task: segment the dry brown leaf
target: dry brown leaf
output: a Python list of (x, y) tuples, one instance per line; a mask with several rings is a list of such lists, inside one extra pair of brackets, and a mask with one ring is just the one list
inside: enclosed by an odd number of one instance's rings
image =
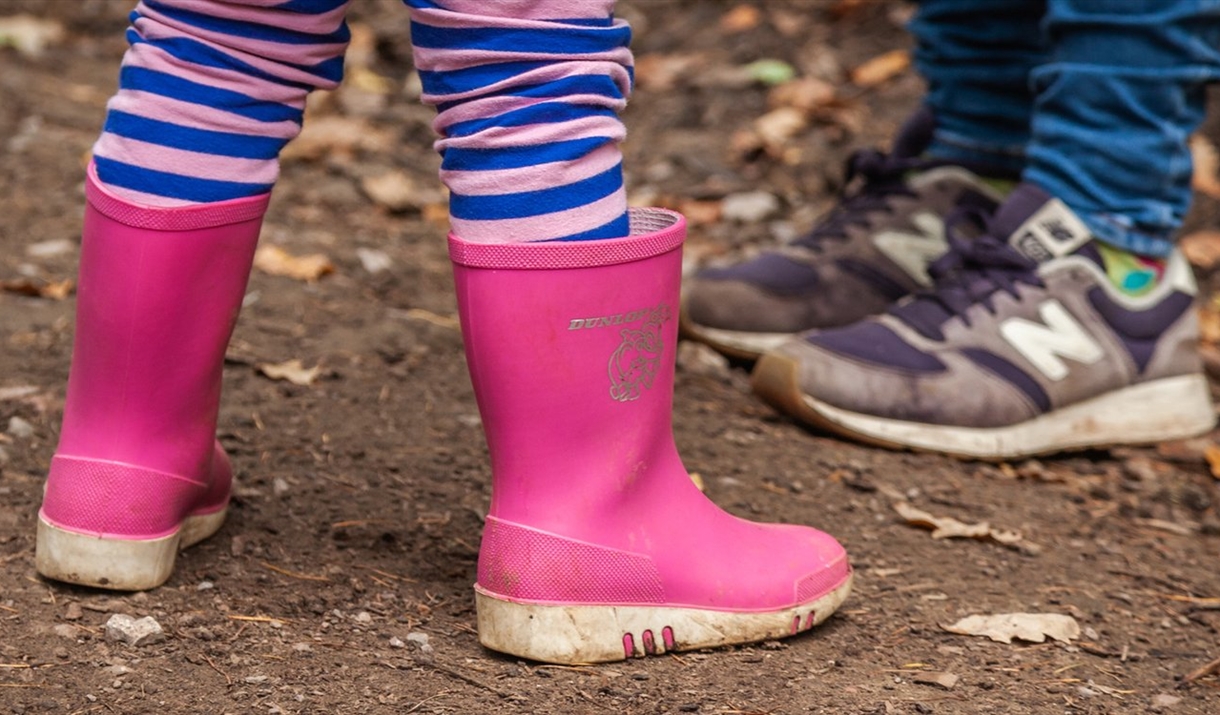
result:
[(293, 256), (278, 246), (270, 245), (259, 246), (254, 258), (254, 267), (268, 274), (288, 277), (309, 282), (313, 282), (335, 271), (334, 265), (324, 254), (313, 254), (302, 256)]
[(1220, 479), (1220, 445), (1210, 444), (1205, 449), (1203, 454), (1209, 468), (1209, 471), (1214, 479)]
[(1182, 252), (1191, 264), (1202, 269), (1209, 269), (1220, 263), (1220, 231), (1214, 230), (1201, 230), (1183, 237), (1178, 244)]
[(8, 281), (0, 281), (0, 291), (31, 297), (37, 297), (55, 300), (63, 300), (72, 294), (75, 288), (75, 280), (67, 279), (56, 281), (39, 281), (26, 278)]
[(637, 57), (635, 62), (634, 71), (635, 84), (641, 89), (655, 91), (665, 91), (675, 88), (682, 79), (704, 62), (704, 56), (697, 54), (657, 54), (653, 53)]
[(300, 359), (292, 359), (281, 363), (264, 363), (257, 366), (258, 371), (265, 376), (274, 380), (284, 380), (296, 385), (305, 386), (311, 385), (321, 373), (320, 365), (306, 369)]
[(941, 625), (941, 628), (949, 632), (965, 635), (984, 636), (998, 642), (1009, 643), (1014, 639), (1037, 643), (1045, 642), (1047, 637), (1066, 643), (1080, 636), (1080, 627), (1076, 620), (1070, 616), (1059, 614), (1029, 613), (1008, 613), (989, 615), (973, 615), (962, 619), (951, 625)]
[(835, 87), (828, 82), (812, 77), (804, 77), (785, 82), (776, 86), (768, 94), (769, 105), (774, 108), (783, 107), (792, 107), (807, 112), (830, 103), (835, 100)]
[(1189, 144), (1193, 165), (1192, 187), (1197, 191), (1213, 198), (1220, 199), (1220, 153), (1212, 142), (1200, 134), (1191, 136)]
[(55, 20), (45, 19), (26, 14), (0, 17), (0, 46), (12, 46), (23, 56), (35, 58), (41, 55), (48, 46), (60, 42), (66, 35), (63, 25)]
[(718, 200), (699, 200), (692, 199), (679, 201), (677, 208), (686, 218), (690, 225), (711, 225), (720, 221), (722, 214), (722, 203)]
[(1200, 339), (1203, 343), (1212, 345), (1220, 343), (1220, 311), (1212, 300), (1197, 309), (1199, 323)]
[(1040, 553), (1041, 547), (1027, 541), (1019, 532), (995, 529), (985, 522), (974, 524), (968, 524), (950, 517), (938, 517), (912, 506), (908, 502), (901, 501), (894, 503), (894, 509), (910, 525), (931, 530), (933, 539), (955, 538), (969, 538), (992, 541), (999, 544), (1031, 555)]
[(365, 194), (376, 203), (394, 212), (401, 212), (410, 209), (418, 209), (426, 205), (443, 203), (444, 197), (443, 192), (431, 187), (421, 188), (411, 176), (399, 169), (363, 178), (361, 182), (361, 187)]
[(705, 492), (705, 484), (703, 480), (701, 475), (697, 472), (690, 472), (689, 475), (690, 478), (694, 484), (701, 492)]
[(298, 136), (284, 147), (280, 155), (281, 161), (306, 160), (316, 160), (332, 152), (350, 152), (358, 149), (371, 152), (389, 151), (393, 146), (388, 133), (376, 128), (366, 120), (353, 117), (308, 115)]
[(761, 12), (757, 7), (750, 5), (737, 5), (722, 16), (719, 25), (720, 30), (727, 34), (739, 33), (753, 29), (759, 25), (761, 18)]
[(899, 49), (890, 51), (872, 58), (851, 71), (850, 78), (853, 84), (866, 88), (874, 87), (906, 71), (912, 65), (909, 51)]
[(937, 685), (947, 690), (954, 688), (959, 681), (959, 676), (948, 672), (928, 671), (924, 671), (913, 675), (911, 679), (916, 683)]
[(808, 120), (806, 114), (798, 109), (790, 107), (780, 107), (757, 118), (753, 123), (754, 130), (769, 150), (773, 153), (780, 151), (788, 140), (795, 136), (808, 127)]

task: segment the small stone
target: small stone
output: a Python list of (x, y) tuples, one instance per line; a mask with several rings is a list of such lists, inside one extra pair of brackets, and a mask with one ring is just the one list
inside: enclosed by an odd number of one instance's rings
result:
[(53, 651), (55, 657), (65, 660), (69, 658), (69, 653), (66, 648), (62, 647), (56, 647)]
[(75, 640), (77, 638), (78, 630), (76, 626), (69, 624), (58, 624), (52, 627), (52, 631), (56, 636)]
[(406, 647), (406, 643), (397, 637), (391, 637), (389, 640), (390, 647), (398, 649), (404, 648)]
[(679, 369), (694, 374), (724, 379), (730, 375), (730, 366), (727, 359), (706, 345), (687, 340), (679, 342), (677, 354), (677, 365)]
[(263, 675), (254, 675), (244, 678), (244, 682), (251, 684), (259, 684), (267, 682), (269, 680), (269, 676)]
[(426, 633), (418, 632), (410, 632), (406, 637), (406, 641), (416, 645), (421, 652), (426, 653), (432, 653), (434, 649), (430, 644), (430, 638)]
[(1151, 702), (1152, 708), (1156, 711), (1161, 711), (1174, 706), (1181, 702), (1183, 698), (1163, 693), (1153, 696)]
[(368, 624), (372, 622), (372, 615), (365, 611), (361, 611), (356, 614), (354, 618), (358, 623), (364, 624)]
[(356, 249), (356, 254), (364, 269), (369, 273), (375, 275), (385, 271), (392, 267), (392, 261), (386, 252), (380, 250), (361, 247)]
[(276, 477), (273, 481), (272, 487), (274, 495), (278, 497), (281, 497), (289, 492), (291, 488), (288, 482), (281, 477)]
[(74, 621), (83, 617), (82, 608), (78, 602), (71, 602), (66, 607), (64, 616), (65, 620)]
[(214, 589), (216, 585), (211, 581), (205, 580), (196, 585), (196, 591), (204, 591)]
[(138, 619), (125, 614), (113, 614), (105, 624), (105, 633), (107, 640), (123, 642), (133, 646), (142, 646), (160, 642), (166, 638), (164, 631), (158, 622), (151, 617), (145, 617)]
[(35, 431), (33, 425), (29, 422), (17, 416), (10, 417), (7, 429), (7, 433), (18, 439), (26, 439), (32, 437)]
[(721, 207), (723, 220), (749, 224), (761, 222), (771, 217), (777, 213), (780, 207), (778, 197), (766, 191), (752, 191), (730, 194), (724, 198)]
[(31, 244), (26, 247), (26, 254), (33, 258), (49, 258), (73, 252), (76, 248), (76, 244), (69, 239), (63, 238), (59, 239), (52, 239)]

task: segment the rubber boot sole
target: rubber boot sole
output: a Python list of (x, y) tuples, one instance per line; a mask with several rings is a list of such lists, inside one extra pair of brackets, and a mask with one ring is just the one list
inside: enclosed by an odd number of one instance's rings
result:
[(849, 573), (844, 579), (825, 594), (809, 602), (769, 612), (737, 612), (666, 606), (565, 605), (512, 601), (475, 586), (479, 641), (489, 649), (537, 661), (567, 665), (619, 661), (635, 657), (756, 642), (790, 636), (813, 628), (834, 613), (850, 593), (853, 575)]

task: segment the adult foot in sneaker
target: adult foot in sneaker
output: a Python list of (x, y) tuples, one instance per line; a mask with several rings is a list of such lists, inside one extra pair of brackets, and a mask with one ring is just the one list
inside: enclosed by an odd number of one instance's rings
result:
[(988, 459), (1006, 459), (1073, 449), (1145, 443), (1190, 436), (1209, 430), (1216, 421), (1197, 351), (1197, 319), (1192, 306), (1196, 291), (1190, 268), (1178, 252), (1164, 260), (1138, 259), (1097, 242), (1067, 206), (1035, 186), (1022, 183), (996, 213), (983, 237), (964, 243), (950, 233), (953, 250), (930, 268), (937, 288), (903, 300), (885, 314), (846, 327), (801, 335), (762, 357), (753, 371), (753, 387), (766, 401), (808, 423), (871, 443)]
[(856, 151), (847, 162), (846, 185), (852, 189), (811, 232), (790, 244), (734, 266), (701, 270), (685, 285), (681, 323), (685, 334), (735, 358), (753, 359), (796, 334), (812, 329), (845, 325), (881, 311), (901, 297), (930, 284), (927, 266), (947, 250), (943, 218), (962, 204), (993, 210), (1002, 198), (1003, 181), (987, 181), (978, 169), (922, 157), (929, 143), (935, 122), (927, 110), (919, 112), (903, 126), (891, 154), (870, 150)]

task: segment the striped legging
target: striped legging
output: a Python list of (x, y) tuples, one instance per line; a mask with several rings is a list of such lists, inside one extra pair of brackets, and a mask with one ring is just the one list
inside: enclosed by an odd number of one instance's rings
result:
[[(628, 234), (619, 146), (625, 131), (618, 117), (631, 86), (630, 29), (612, 17), (613, 0), (404, 0), (410, 8), (415, 62), (424, 87), (423, 101), (436, 106), (437, 149), (442, 155), (441, 178), (449, 189), (453, 231), (469, 241), (492, 242), (611, 238)], [(348, 0), (142, 0), (132, 14), (118, 92), (109, 104), (103, 132), (93, 150), (98, 180), (128, 201), (156, 206), (181, 206), (265, 194), (278, 177), (278, 152), (300, 131), (306, 95), (314, 88), (334, 88), (340, 81), (348, 33), (344, 18)]]

